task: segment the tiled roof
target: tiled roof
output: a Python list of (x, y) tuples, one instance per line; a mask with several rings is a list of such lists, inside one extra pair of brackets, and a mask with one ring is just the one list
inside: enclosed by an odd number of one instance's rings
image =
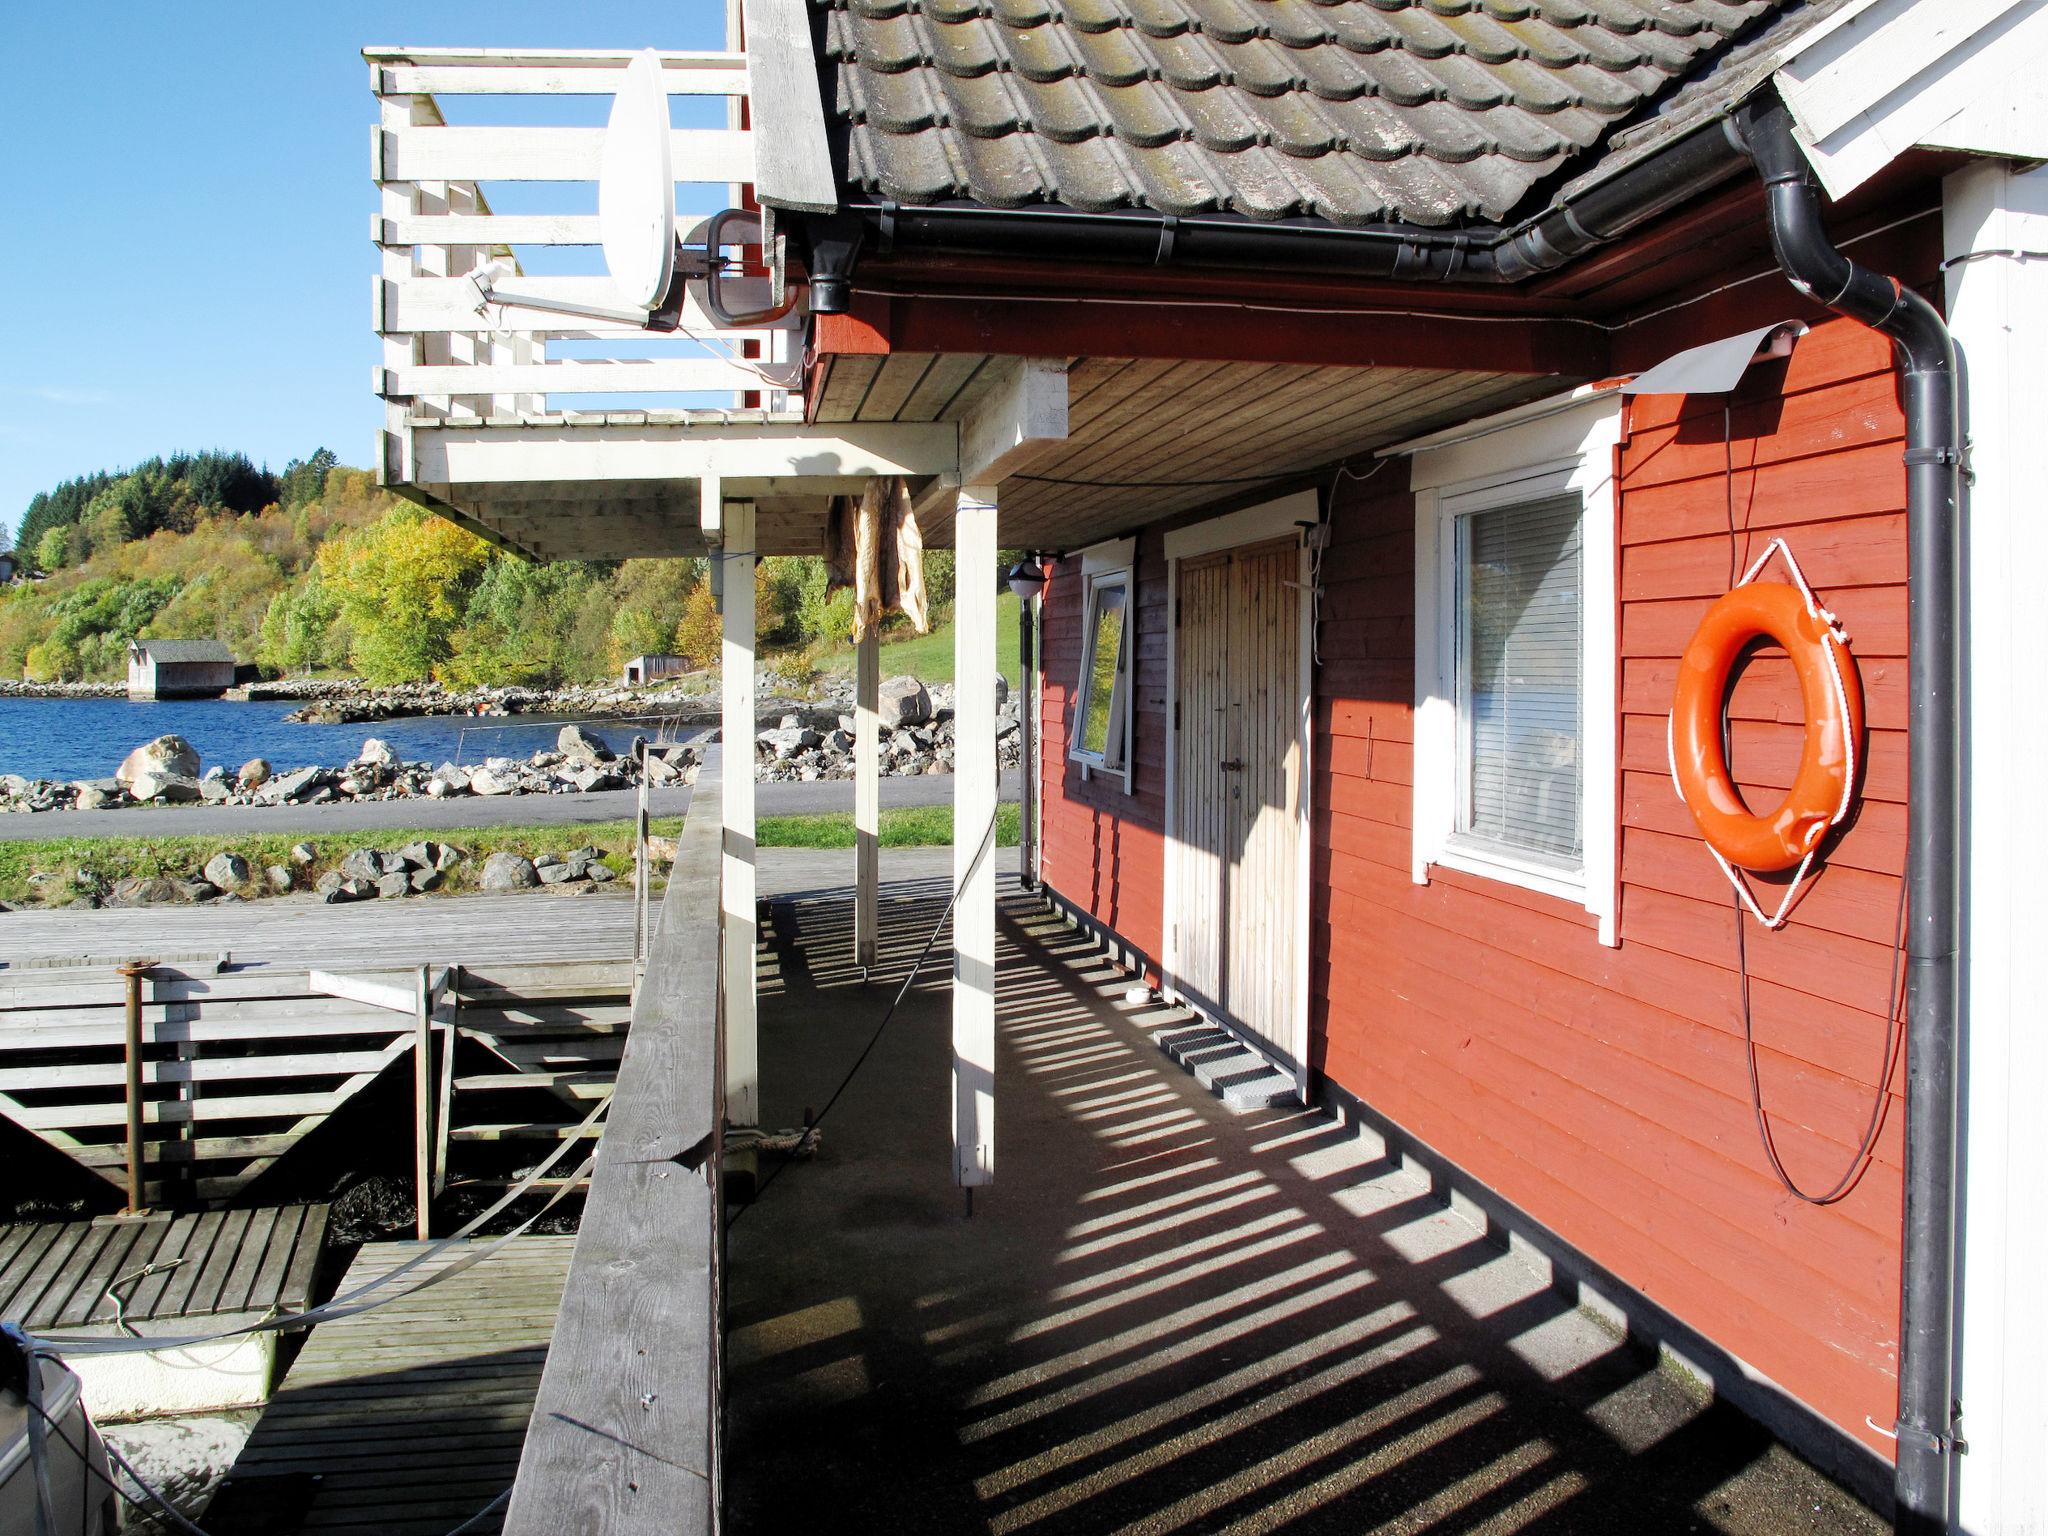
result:
[(1759, 19), (1798, 7), (1800, 0), (812, 0), (821, 11), (829, 93), (846, 138), (844, 182), (870, 196), (911, 204), (965, 201), (998, 208), (1050, 203), (1094, 211), (1138, 207), (1176, 215), (1228, 212), (1265, 220), (1303, 216), (1352, 225), (1392, 221), (1434, 226), (1505, 219), (1535, 186), (1695, 74)]

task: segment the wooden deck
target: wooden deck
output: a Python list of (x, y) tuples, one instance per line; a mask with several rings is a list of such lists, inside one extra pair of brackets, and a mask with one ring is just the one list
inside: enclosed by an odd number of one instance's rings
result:
[(303, 1309), (308, 1302), (329, 1223), (326, 1205), (298, 1205), (177, 1215), (113, 1216), (63, 1223), (0, 1226), (0, 1318), (35, 1331), (112, 1327), (116, 1317), (109, 1287), (118, 1288), (124, 1320), (135, 1325), (181, 1318)]
[[(465, 1273), (372, 1311), (317, 1325), (203, 1518), (213, 1536), (298, 1530), (441, 1536), (511, 1489), (575, 1240), (566, 1236), (527, 1236)], [(339, 1288), (345, 1294), (419, 1255), (428, 1244), (376, 1243), (363, 1248)], [(469, 1249), (458, 1245), (399, 1284), (460, 1260)], [(503, 1505), (467, 1529), (472, 1535), (501, 1529)]]
[(228, 951), (236, 964), (266, 963), (341, 969), (451, 963), (478, 964), (545, 958), (558, 961), (619, 959), (632, 956), (634, 924), (629, 880), (624, 891), (558, 896), (553, 891), (333, 904), (285, 899), (193, 907), (8, 913), (2, 916), (6, 956), (14, 963), (58, 959), (115, 963), (131, 957)]

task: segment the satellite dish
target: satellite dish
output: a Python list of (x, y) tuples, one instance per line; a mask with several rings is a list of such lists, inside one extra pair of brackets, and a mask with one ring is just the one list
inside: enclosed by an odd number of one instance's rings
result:
[(598, 194), (600, 237), (607, 269), (622, 299), (641, 310), (651, 312), (663, 305), (675, 274), (676, 216), (668, 99), (658, 54), (649, 48), (635, 55), (615, 96), (602, 147)]

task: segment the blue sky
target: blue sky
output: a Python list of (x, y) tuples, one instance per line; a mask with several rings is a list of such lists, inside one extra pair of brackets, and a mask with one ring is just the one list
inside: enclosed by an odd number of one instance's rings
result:
[(0, 341), (0, 524), (11, 530), (32, 494), (71, 476), (187, 449), (236, 448), (276, 469), (324, 444), (349, 464), (368, 464), (380, 410), (368, 382), (378, 347), (369, 326), (372, 101), (363, 45), (720, 48), (724, 7), (716, 0), (570, 5), (503, 0), (313, 5), (268, 3), (74, 3), (34, 6), (0, 3), (0, 45), (15, 65), (5, 90), (9, 176), (0, 281), (11, 311)]

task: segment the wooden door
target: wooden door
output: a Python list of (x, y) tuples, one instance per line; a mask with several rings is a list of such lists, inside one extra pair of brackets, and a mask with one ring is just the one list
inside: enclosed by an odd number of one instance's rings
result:
[(1292, 1061), (1298, 1053), (1295, 1026), (1297, 888), (1301, 794), (1299, 554), (1294, 540), (1283, 540), (1183, 562), (1180, 568), (1176, 666), (1176, 979), (1184, 996), (1267, 1040)]

